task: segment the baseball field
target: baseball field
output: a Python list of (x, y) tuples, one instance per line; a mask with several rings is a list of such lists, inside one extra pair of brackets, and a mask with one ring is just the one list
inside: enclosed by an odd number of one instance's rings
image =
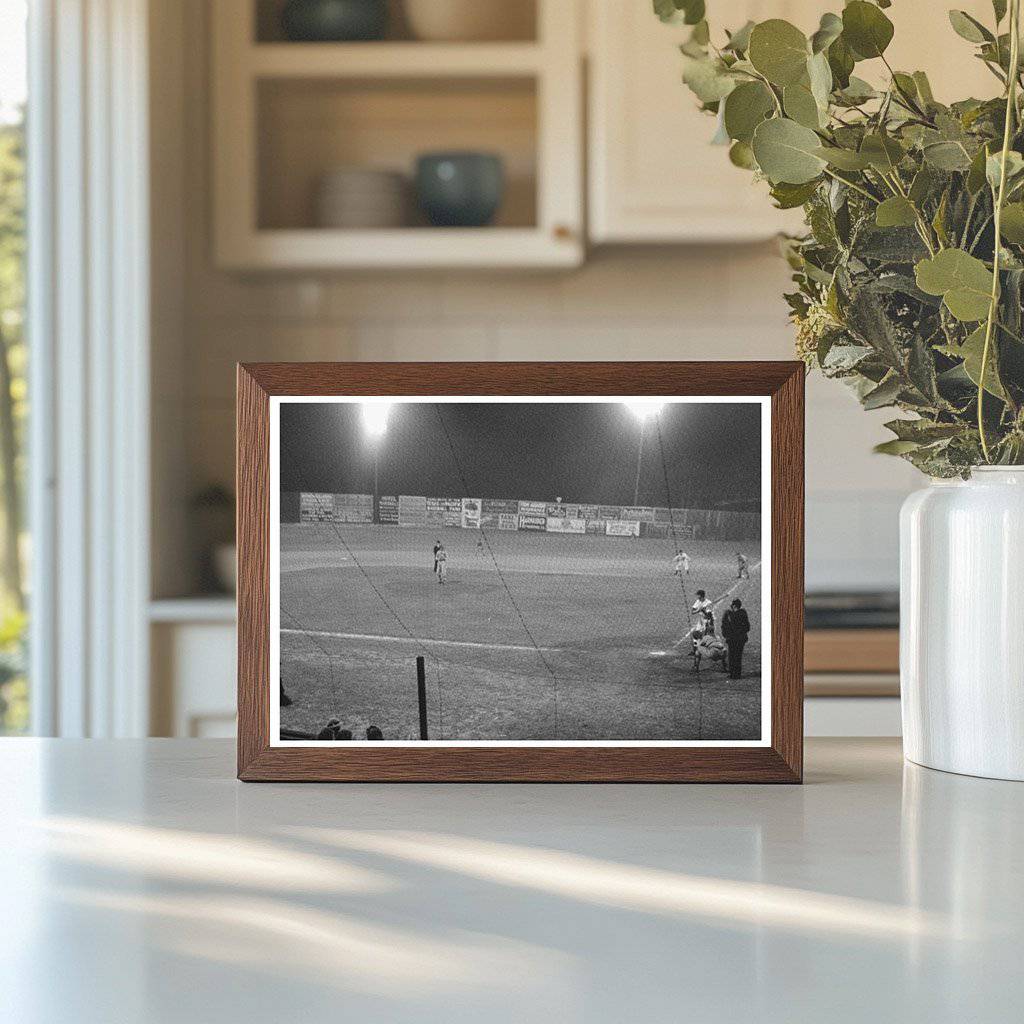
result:
[[(281, 727), (315, 734), (332, 717), (362, 740), (368, 726), (377, 725), (386, 740), (419, 739), (415, 658), (422, 654), (426, 661), (430, 740), (760, 739), (761, 726), (761, 558), (757, 544), (686, 539), (680, 542), (691, 557), (689, 577), (672, 575), (672, 540), (487, 530), (485, 543), (475, 530), (288, 524), (281, 526), (281, 681), (293, 704), (281, 708)], [(742, 679), (733, 680), (708, 660), (695, 672), (690, 642), (677, 643), (690, 627), (687, 610), (698, 587), (714, 600), (717, 623), (733, 598), (741, 597), (753, 627), (744, 655)], [(441, 586), (432, 570), (434, 540), (441, 539), (449, 554), (447, 582)], [(751, 579), (736, 580), (736, 548), (750, 557)]]

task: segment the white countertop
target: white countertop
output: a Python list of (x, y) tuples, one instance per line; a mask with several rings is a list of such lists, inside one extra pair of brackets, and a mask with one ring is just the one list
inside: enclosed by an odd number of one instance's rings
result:
[(893, 740), (810, 740), (804, 787), (707, 786), (243, 785), (234, 780), (234, 747), (227, 741), (66, 741), (0, 740), (0, 1021), (11, 1024), (118, 1022), (418, 1022), (815, 1022), (1003, 1022), (1019, 1019), (1024, 1002), (1024, 785), (945, 775), (903, 763)]

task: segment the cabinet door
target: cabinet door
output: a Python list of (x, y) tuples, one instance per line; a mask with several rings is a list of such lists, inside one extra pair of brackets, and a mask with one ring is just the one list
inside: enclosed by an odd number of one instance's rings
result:
[[(594, 242), (697, 242), (759, 239), (800, 226), (799, 211), (783, 213), (772, 208), (765, 183), (753, 183), (751, 174), (730, 164), (725, 147), (709, 145), (716, 128), (714, 119), (699, 111), (695, 100), (682, 82), (679, 45), (688, 36), (688, 27), (662, 24), (653, 13), (650, 0), (591, 0), (588, 12), (589, 42), (589, 164), (590, 236)], [(710, 8), (715, 33), (724, 27), (739, 28), (747, 19), (788, 18), (808, 32), (817, 26), (822, 4), (806, 0), (737, 0)]]
[[(723, 147), (708, 145), (715, 131), (714, 120), (699, 112), (689, 91), (682, 83), (678, 45), (689, 33), (686, 27), (661, 24), (653, 13), (650, 0), (589, 0), (589, 168), (590, 238), (596, 242), (696, 242), (758, 239), (801, 227), (800, 211), (782, 212), (772, 209), (763, 184), (754, 184), (749, 173), (732, 166)], [(973, 46), (955, 35), (947, 18), (946, 7), (905, 0), (886, 10), (897, 30), (887, 56), (896, 69), (927, 71), (936, 97), (946, 103), (972, 95), (983, 99), (998, 94), (998, 83), (973, 55)], [(715, 32), (775, 16), (790, 20), (807, 33), (814, 31), (823, 10), (841, 11), (841, 0), (733, 0), (709, 6)], [(991, 27), (991, 0), (964, 0), (956, 5)], [(857, 74), (879, 84), (889, 76), (880, 61), (861, 64)]]

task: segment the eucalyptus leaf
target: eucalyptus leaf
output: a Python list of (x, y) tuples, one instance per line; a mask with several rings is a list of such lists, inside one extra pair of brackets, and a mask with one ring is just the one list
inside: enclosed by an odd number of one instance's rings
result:
[(995, 40), (992, 32), (974, 18), (962, 10), (950, 10), (948, 14), (949, 20), (956, 33), (968, 41), (977, 44)]
[(883, 173), (887, 174), (893, 171), (903, 158), (905, 154), (903, 147), (895, 138), (877, 133), (873, 133), (865, 136), (861, 144), (860, 154), (869, 161), (870, 166)]
[(829, 64), (836, 87), (843, 90), (850, 83), (851, 75), (855, 66), (855, 58), (841, 35), (831, 43), (827, 50)]
[[(994, 190), (998, 189), (1002, 170), (1002, 150), (990, 154), (986, 161), (986, 177), (990, 187)], [(1010, 149), (1006, 154), (1006, 182), (1011, 182), (1024, 172), (1024, 157), (1019, 153)]]
[(706, 47), (710, 41), (710, 30), (707, 20), (700, 20), (693, 28), (690, 38), (690, 42), (700, 46)]
[(928, 443), (952, 438), (962, 431), (960, 424), (935, 422), (924, 419), (901, 419), (886, 423), (885, 427), (895, 434), (898, 439), (920, 443)]
[(815, 132), (789, 119), (776, 117), (759, 124), (754, 132), (752, 146), (757, 163), (767, 178), (774, 183), (802, 184), (817, 179), (825, 166), (825, 162), (817, 153), (820, 141)]
[(915, 101), (920, 98), (918, 96), (917, 84), (912, 76), (908, 74), (900, 72), (895, 72), (892, 76), (892, 80), (899, 91)]
[(749, 47), (750, 37), (752, 30), (756, 23), (752, 21), (747, 21), (742, 27), (731, 34), (724, 48), (739, 53), (746, 53)]
[(959, 320), (966, 322), (976, 321), (987, 317), (991, 298), (992, 276), (982, 261), (963, 250), (950, 248), (941, 251), (934, 257), (920, 261), (915, 269), (917, 283), (921, 290), (932, 295), (941, 296), (949, 311)]
[(717, 59), (683, 57), (683, 81), (701, 102), (707, 104), (718, 102), (726, 97), (736, 86), (736, 79), (730, 75)]
[(986, 185), (986, 164), (989, 150), (986, 145), (977, 152), (971, 161), (965, 183), (968, 192), (972, 195), (976, 194)]
[(907, 374), (916, 390), (924, 400), (924, 404), (933, 405), (939, 401), (939, 395), (934, 357), (927, 342), (920, 334), (916, 334), (910, 341), (907, 365)]
[(880, 203), (875, 210), (875, 222), (878, 227), (884, 228), (914, 225), (917, 219), (917, 212), (909, 199), (902, 196), (893, 196)]
[(894, 374), (862, 396), (861, 403), (864, 409), (869, 411), (894, 405), (902, 389), (902, 385), (898, 376)]
[(748, 170), (758, 170), (757, 163), (751, 146), (747, 142), (741, 141), (736, 141), (731, 146), (729, 152), (729, 158), (731, 163), (735, 166)]
[(920, 207), (935, 187), (938, 174), (925, 164), (915, 175), (908, 193), (911, 202)]
[(681, 22), (688, 25), (695, 25), (705, 18), (705, 0), (653, 0), (654, 12), (662, 22), (675, 23)]
[(829, 146), (820, 146), (815, 151), (816, 155), (823, 159), (831, 166), (847, 171), (863, 170), (871, 166), (871, 161), (867, 156), (855, 151)]
[[(984, 324), (973, 331), (959, 348), (958, 353), (963, 360), (963, 369), (975, 386), (980, 387), (986, 328)], [(992, 346), (991, 342), (985, 373), (984, 390), (1002, 400), (1006, 400), (1006, 395), (995, 371), (992, 360)]]
[(775, 100), (770, 90), (762, 81), (740, 83), (727, 97), (724, 104), (725, 126), (730, 138), (749, 144), (758, 125), (775, 110)]
[(808, 41), (801, 31), (787, 21), (780, 19), (771, 19), (756, 25), (752, 28), (747, 56), (756, 69), (772, 84), (782, 87), (796, 83), (805, 74), (808, 57), (810, 53)]
[(781, 182), (773, 185), (770, 194), (775, 204), (778, 209), (791, 209), (802, 206), (816, 191), (818, 187), (817, 179), (806, 183), (796, 184)]
[(852, 0), (844, 9), (842, 17), (843, 23), (843, 38), (855, 55), (863, 59), (869, 59), (881, 56), (893, 38), (894, 28), (888, 17), (876, 6), (863, 0)]
[(842, 19), (838, 15), (829, 12), (822, 15), (820, 20), (819, 29), (811, 36), (811, 49), (814, 54), (819, 54), (826, 50), (840, 35), (843, 29)]
[(807, 86), (798, 83), (786, 86), (783, 91), (783, 106), (786, 116), (797, 123), (813, 130), (821, 126), (821, 113), (815, 98)]
[(951, 141), (938, 141), (924, 146), (922, 151), (925, 160), (934, 167), (944, 170), (955, 171), (960, 171), (969, 169), (971, 165), (971, 158), (960, 143)]
[(926, 105), (934, 103), (934, 98), (932, 90), (927, 74), (922, 71), (915, 71), (912, 76), (917, 89), (917, 93), (920, 98)]
[(875, 454), (903, 455), (913, 451), (920, 447), (920, 442), (907, 440), (893, 439), (874, 446), (873, 450)]
[(854, 106), (868, 102), (878, 96), (878, 92), (870, 84), (856, 76), (850, 76), (848, 83), (840, 92), (840, 97), (844, 103)]
[(833, 85), (833, 79), (826, 55), (818, 54), (810, 57), (807, 62), (807, 76), (810, 90), (819, 109), (820, 115), (820, 122), (823, 126), (827, 121), (829, 99)]
[(1001, 214), (1001, 235), (1007, 241), (1015, 244), (1024, 245), (1024, 202), (1016, 202), (1005, 205)]

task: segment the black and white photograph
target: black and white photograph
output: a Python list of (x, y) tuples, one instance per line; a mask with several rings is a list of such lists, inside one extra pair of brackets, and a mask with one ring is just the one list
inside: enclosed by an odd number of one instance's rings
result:
[(276, 743), (469, 743), (760, 744), (769, 736), (768, 591), (762, 529), (767, 503), (765, 452), (769, 410), (761, 398), (607, 399), (593, 400), (347, 399), (276, 399), (271, 414), (277, 546), (272, 555), (272, 733)]

